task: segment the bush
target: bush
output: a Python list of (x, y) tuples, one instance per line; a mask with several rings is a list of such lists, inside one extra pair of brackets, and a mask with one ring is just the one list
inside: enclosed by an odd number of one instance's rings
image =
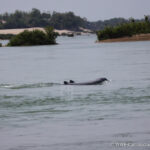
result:
[(133, 22), (132, 20), (132, 22), (124, 24), (119, 25), (114, 27), (107, 27), (103, 30), (102, 31), (98, 31), (97, 34), (98, 40), (103, 40), (107, 39), (116, 38), (128, 36), (131, 36), (137, 34), (146, 33), (150, 33), (150, 22), (147, 21), (143, 22)]
[(0, 42), (0, 47), (2, 47), (2, 44)]
[(16, 35), (10, 34), (0, 34), (0, 39), (5, 40), (6, 39), (10, 39), (14, 36)]
[(58, 35), (59, 34), (54, 32), (54, 28), (52, 27), (47, 27), (45, 28), (46, 36), (47, 43), (52, 44), (56, 44), (56, 38)]
[(54, 31), (53, 27), (46, 27), (45, 30), (45, 32), (40, 30), (36, 30), (30, 31), (26, 30), (12, 38), (8, 44), (7, 46), (24, 46), (39, 45), (45, 45), (56, 44), (56, 39), (57, 35)]

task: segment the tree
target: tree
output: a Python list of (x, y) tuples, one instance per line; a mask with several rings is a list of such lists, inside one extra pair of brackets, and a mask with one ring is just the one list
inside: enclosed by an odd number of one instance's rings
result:
[(145, 16), (145, 22), (147, 22), (148, 24), (149, 20), (149, 17), (145, 15), (144, 18)]
[(129, 20), (130, 20), (130, 22), (134, 23), (135, 21), (135, 19), (131, 17)]
[(46, 27), (45, 29), (47, 40), (47, 42), (52, 44), (56, 44), (56, 39), (57, 35), (54, 31), (54, 28), (52, 27)]
[(38, 45), (45, 45), (56, 44), (56, 38), (57, 36), (54, 31), (52, 27), (47, 27), (46, 29), (45, 27), (45, 32), (40, 30), (36, 30), (30, 31), (26, 30), (17, 35), (13, 37), (12, 38), (8, 44), (8, 46), (23, 46)]

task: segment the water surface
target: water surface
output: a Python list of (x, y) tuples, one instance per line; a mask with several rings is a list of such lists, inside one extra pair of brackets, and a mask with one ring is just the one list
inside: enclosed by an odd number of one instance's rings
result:
[[(150, 122), (149, 118), (150, 114), (150, 41), (142, 42), (106, 43), (100, 44), (95, 43), (96, 37), (92, 35), (90, 36), (76, 36), (73, 38), (63, 37), (59, 37), (57, 41), (59, 45), (49, 46), (17, 47), (4, 47), (0, 48), (0, 146), (2, 150), (47, 150), (51, 149), (56, 150), (69, 150), (73, 149), (80, 150), (94, 150), (101, 149), (105, 150), (116, 149), (130, 149), (141, 150), (141, 146), (117, 147), (116, 143), (150, 144)], [(61, 85), (64, 80), (86, 81), (93, 80), (100, 77), (106, 77), (111, 81), (102, 85), (90, 86), (67, 86)], [(142, 146), (142, 149), (149, 149), (149, 146)]]

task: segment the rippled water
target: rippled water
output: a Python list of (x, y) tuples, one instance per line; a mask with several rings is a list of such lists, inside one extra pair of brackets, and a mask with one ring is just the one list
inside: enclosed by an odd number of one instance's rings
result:
[[(47, 150), (51, 149), (56, 150), (69, 150), (73, 149), (82, 150), (94, 150), (101, 149), (105, 150), (116, 149), (149, 149), (150, 139), (150, 85), (150, 42), (135, 42), (113, 43), (107, 43), (99, 44), (95, 43), (96, 37), (92, 35), (90, 36), (78, 36), (73, 38), (63, 37), (59, 37), (57, 41), (60, 44), (53, 46), (19, 47), (4, 47), (0, 48), (0, 149), (5, 150)], [(86, 81), (93, 80), (100, 77), (107, 77), (110, 81), (102, 85), (88, 86), (66, 86), (62, 85), (64, 80)], [(117, 143), (138, 144), (142, 145), (122, 146), (118, 147)]]

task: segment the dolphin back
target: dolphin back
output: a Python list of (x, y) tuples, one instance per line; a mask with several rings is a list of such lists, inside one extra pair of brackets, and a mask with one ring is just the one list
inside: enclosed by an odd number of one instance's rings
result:
[(85, 82), (71, 83), (67, 83), (67, 85), (96, 85), (101, 84), (105, 81), (109, 81), (108, 80), (107, 78), (98, 78), (98, 79), (91, 81)]

